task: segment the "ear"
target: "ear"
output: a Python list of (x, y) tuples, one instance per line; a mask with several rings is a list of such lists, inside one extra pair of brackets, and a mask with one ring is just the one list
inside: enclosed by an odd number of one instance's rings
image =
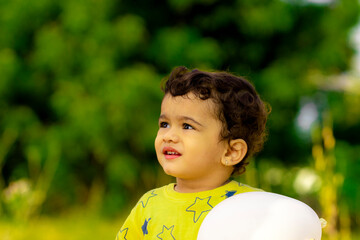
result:
[(243, 139), (233, 139), (232, 141), (231, 139), (228, 145), (228, 148), (225, 154), (224, 155), (222, 163), (226, 166), (233, 166), (237, 164), (242, 161), (246, 154), (248, 149), (247, 144)]

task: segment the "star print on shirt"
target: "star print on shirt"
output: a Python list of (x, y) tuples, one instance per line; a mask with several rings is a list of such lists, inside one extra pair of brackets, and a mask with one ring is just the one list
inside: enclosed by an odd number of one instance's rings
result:
[(193, 220), (195, 224), (199, 219), (203, 213), (210, 211), (213, 207), (209, 202), (211, 198), (211, 196), (208, 197), (203, 199), (198, 197), (196, 197), (195, 202), (186, 209), (187, 212), (192, 212), (194, 213)]
[(230, 191), (226, 191), (228, 190), (224, 191), (227, 193), (221, 197), (225, 197), (228, 198), (234, 195), (237, 191), (236, 190)]
[(128, 228), (126, 228), (124, 229), (119, 231), (117, 235), (116, 240), (118, 240), (122, 239), (127, 240), (126, 236), (128, 231)]
[(149, 201), (149, 199), (154, 197), (158, 195), (154, 193), (154, 192), (153, 190), (150, 194), (152, 195), (148, 196), (148, 198), (147, 198), (145, 203), (142, 201), (139, 202), (142, 204), (142, 205), (144, 209), (147, 205)]
[(147, 228), (148, 224), (151, 219), (150, 217), (148, 220), (145, 219), (144, 223), (141, 228), (143, 233), (143, 235), (149, 234), (148, 233), (148, 232)]
[(174, 228), (174, 225), (169, 228), (168, 228), (164, 225), (163, 224), (162, 232), (157, 235), (158, 238), (164, 240), (176, 240), (172, 233)]

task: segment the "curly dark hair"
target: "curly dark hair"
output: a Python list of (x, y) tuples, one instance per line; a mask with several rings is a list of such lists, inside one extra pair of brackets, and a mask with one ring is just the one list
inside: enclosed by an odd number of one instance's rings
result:
[(267, 117), (270, 112), (270, 106), (261, 100), (254, 87), (249, 81), (241, 77), (236, 76), (227, 72), (206, 72), (195, 69), (190, 71), (185, 67), (181, 66), (174, 69), (170, 74), (163, 84), (162, 89), (165, 94), (170, 94), (173, 96), (184, 96), (191, 92), (201, 100), (212, 99), (217, 107), (216, 114), (223, 124), (221, 135), (221, 140), (243, 139), (247, 144), (248, 150), (243, 160), (234, 167), (233, 175), (243, 173), (248, 162), (249, 157), (260, 151), (262, 148), (267, 134), (266, 129), (266, 125)]

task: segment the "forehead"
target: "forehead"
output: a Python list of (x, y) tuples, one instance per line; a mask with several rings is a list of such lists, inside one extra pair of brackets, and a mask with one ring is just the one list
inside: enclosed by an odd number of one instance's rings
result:
[(198, 115), (205, 117), (209, 117), (217, 119), (217, 115), (216, 113), (217, 107), (215, 103), (211, 99), (203, 100), (197, 97), (193, 93), (189, 93), (189, 94), (181, 96), (173, 96), (169, 94), (166, 94), (163, 99), (161, 106), (161, 113), (170, 112), (181, 114)]

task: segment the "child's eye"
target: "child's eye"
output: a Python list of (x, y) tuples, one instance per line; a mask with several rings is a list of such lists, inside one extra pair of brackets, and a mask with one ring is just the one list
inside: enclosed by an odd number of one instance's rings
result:
[(159, 124), (160, 128), (168, 128), (169, 126), (170, 125), (166, 122), (160, 122)]
[(186, 123), (184, 123), (183, 126), (184, 129), (189, 130), (195, 130), (193, 129), (195, 128), (190, 125)]

